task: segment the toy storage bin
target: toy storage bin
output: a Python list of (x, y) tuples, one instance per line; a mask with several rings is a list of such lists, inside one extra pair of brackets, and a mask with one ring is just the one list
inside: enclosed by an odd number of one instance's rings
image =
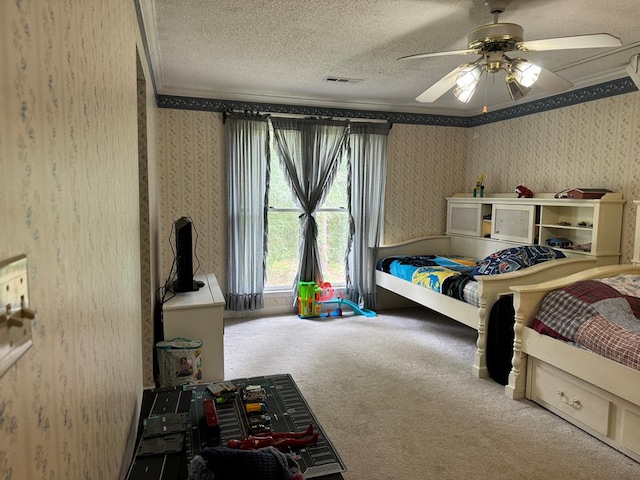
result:
[(202, 360), (201, 356), (202, 348), (202, 341), (197, 339), (193, 340), (182, 338), (172, 338), (174, 339), (158, 342), (156, 345), (159, 369), (159, 381), (160, 387), (169, 387), (183, 385), (193, 383), (198, 383), (202, 378)]

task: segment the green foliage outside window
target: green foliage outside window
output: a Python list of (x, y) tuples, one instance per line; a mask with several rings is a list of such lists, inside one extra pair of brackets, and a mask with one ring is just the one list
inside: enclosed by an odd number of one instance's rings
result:
[[(299, 216), (301, 212), (295, 203), (277, 157), (272, 155), (271, 174), (268, 221), (269, 225), (268, 241), (269, 251), (266, 263), (266, 287), (292, 287), (295, 278), (299, 262), (300, 229)], [(321, 208), (341, 209), (315, 213), (318, 226), (318, 243), (324, 280), (336, 285), (345, 283), (345, 258), (348, 236), (347, 185), (347, 161), (343, 159), (331, 190)]]

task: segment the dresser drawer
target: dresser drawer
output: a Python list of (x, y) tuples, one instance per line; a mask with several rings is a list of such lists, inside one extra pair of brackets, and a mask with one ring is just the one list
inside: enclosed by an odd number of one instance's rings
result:
[(530, 399), (544, 406), (562, 413), (580, 422), (605, 436), (609, 436), (609, 430), (611, 411), (611, 402), (607, 399), (591, 390), (569, 379), (569, 376), (547, 366), (534, 361), (532, 365), (530, 391)]
[(635, 455), (640, 455), (640, 411), (625, 408), (623, 411), (622, 445), (631, 450)]

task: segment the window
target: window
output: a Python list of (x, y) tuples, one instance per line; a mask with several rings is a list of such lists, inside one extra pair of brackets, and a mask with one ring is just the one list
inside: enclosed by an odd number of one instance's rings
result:
[[(266, 288), (272, 290), (285, 288), (290, 289), (294, 283), (299, 263), (300, 230), (299, 225), (299, 217), (302, 212), (297, 206), (274, 149), (271, 149), (271, 173), (268, 203), (268, 254), (266, 260)], [(349, 229), (347, 201), (347, 160), (346, 153), (340, 164), (338, 173), (324, 203), (317, 211), (315, 216), (318, 227), (318, 244), (324, 280), (334, 285), (344, 285), (346, 281), (345, 270), (345, 259)]]
[[(322, 119), (281, 119), (255, 114), (231, 114), (227, 114), (228, 205), (229, 212), (227, 306), (228, 310), (255, 310), (263, 307), (265, 290), (296, 290), (293, 284), (302, 263), (303, 279), (318, 278), (321, 269), (324, 279), (339, 287), (344, 286), (345, 297), (367, 308), (376, 308), (376, 294), (373, 249), (378, 246), (385, 185), (387, 136), (390, 127), (389, 123), (345, 122)], [(320, 227), (318, 232), (305, 231), (305, 238), (300, 237), (300, 213), (290, 192), (288, 177), (281, 169), (279, 158), (272, 159), (271, 166), (266, 162), (270, 159), (268, 137), (270, 128), (274, 134), (277, 151), (288, 156), (285, 160), (295, 177), (297, 188), (306, 193), (324, 191), (325, 185), (301, 185), (297, 169), (306, 170), (292, 155), (312, 154), (323, 180), (328, 173), (335, 178), (325, 196), (325, 202), (315, 214), (314, 223)], [(312, 257), (300, 259), (299, 246), (302, 240), (318, 247), (319, 258)], [(349, 165), (344, 159), (336, 166), (334, 154), (343, 151), (345, 141), (349, 142)], [(266, 233), (263, 220), (266, 215), (269, 223), (268, 246), (264, 242)], [(347, 193), (347, 172), (349, 167), (353, 177)], [(354, 226), (353, 236), (348, 235), (351, 220)], [(265, 177), (268, 171), (273, 176), (268, 185)], [(346, 246), (349, 241), (351, 250), (346, 258)], [(346, 283), (345, 271), (349, 271), (349, 284)], [(304, 221), (305, 230), (312, 223)]]

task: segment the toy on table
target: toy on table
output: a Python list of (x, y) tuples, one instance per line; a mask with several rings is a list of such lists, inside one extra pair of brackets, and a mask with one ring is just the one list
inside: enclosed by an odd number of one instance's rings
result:
[(277, 432), (261, 433), (243, 438), (242, 440), (234, 439), (227, 441), (226, 447), (234, 449), (250, 450), (268, 447), (273, 447), (279, 449), (290, 447), (298, 447), (316, 443), (318, 439), (318, 433), (314, 431), (313, 424), (309, 424), (307, 430), (303, 432)]
[[(360, 308), (356, 303), (343, 299), (339, 293), (337, 299), (334, 295), (334, 290), (329, 282), (322, 282), (319, 287), (315, 282), (299, 282), (298, 293), (298, 316), (301, 318), (317, 318), (333, 316), (342, 316), (343, 312), (342, 307), (344, 304), (354, 310), (354, 314), (370, 317), (376, 316), (376, 313), (370, 310)], [(327, 312), (322, 312), (322, 305), (326, 304), (336, 304), (337, 308), (333, 309), (327, 307)]]
[(223, 381), (210, 384), (207, 388), (214, 398), (215, 404), (224, 404), (233, 400), (237, 391), (237, 387), (230, 382)]
[(484, 173), (477, 178), (477, 179), (475, 187), (473, 189), (473, 197), (484, 197)]

